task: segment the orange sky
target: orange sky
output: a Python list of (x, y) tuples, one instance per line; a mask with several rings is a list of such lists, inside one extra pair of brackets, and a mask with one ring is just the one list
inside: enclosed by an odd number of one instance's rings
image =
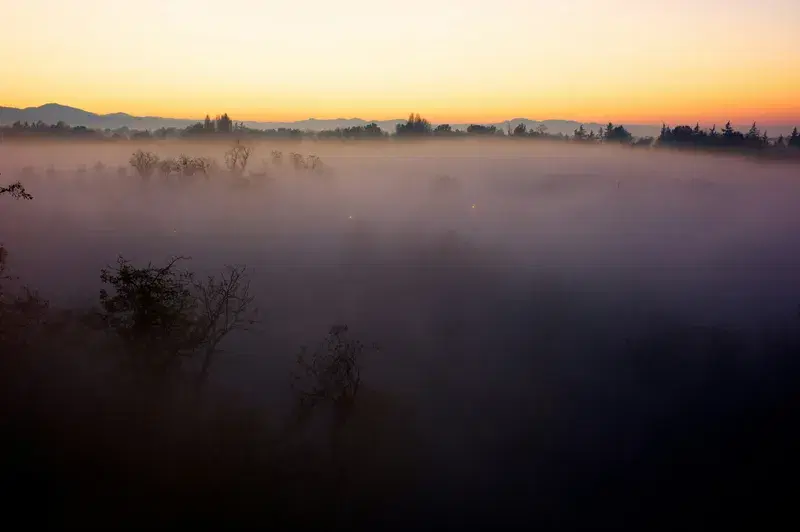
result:
[(4, 44), (0, 51), (0, 105), (23, 107), (56, 102), (100, 113), (112, 112), (194, 118), (226, 111), (240, 120), (288, 120), (345, 117), (380, 119), (404, 117), (413, 110), (436, 122), (491, 122), (517, 117), (637, 123), (724, 122), (800, 123), (800, 50), (796, 45), (800, 11), (794, 0), (762, 0), (745, 4), (726, 0), (673, 0), (665, 5), (639, 0), (405, 0), (401, 2), (377, 2), (373, 0), (297, 0), (290, 2), (195, 0), (26, 0), (3, 12)]

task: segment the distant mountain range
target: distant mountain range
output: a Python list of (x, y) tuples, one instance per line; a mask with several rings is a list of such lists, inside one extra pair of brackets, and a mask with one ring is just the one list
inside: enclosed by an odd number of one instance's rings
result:
[[(149, 116), (139, 117), (125, 113), (97, 114), (80, 109), (53, 103), (49, 103), (38, 107), (30, 107), (22, 109), (10, 107), (0, 107), (0, 125), (8, 125), (16, 121), (29, 122), (36, 122), (40, 120), (48, 124), (53, 124), (62, 121), (72, 126), (84, 126), (95, 129), (116, 129), (125, 127), (137, 130), (153, 130), (165, 127), (183, 128), (205, 119), (181, 119)], [(311, 119), (291, 122), (270, 122), (244, 121), (246, 126), (259, 129), (270, 129), (287, 128), (316, 131), (365, 125), (374, 122), (385, 131), (394, 132), (396, 124), (406, 123), (406, 119), (379, 120), (364, 120), (359, 118)], [(521, 123), (534, 130), (541, 125), (546, 126), (549, 133), (556, 134), (570, 134), (582, 124), (587, 130), (596, 130), (606, 125), (597, 123), (584, 123), (567, 120), (550, 120), (538, 121), (525, 118), (514, 118), (507, 121), (482, 125), (493, 125), (504, 130), (510, 126), (512, 129)], [(660, 125), (645, 125), (623, 124), (635, 136), (657, 136), (660, 131)], [(790, 128), (777, 127), (769, 133), (786, 134)], [(450, 124), (455, 129), (466, 129), (469, 124)], [(745, 130), (749, 129), (749, 125), (736, 127)]]
[[(0, 107), (0, 125), (9, 125), (15, 121), (28, 122), (42, 121), (48, 124), (53, 124), (62, 121), (72, 126), (84, 126), (95, 129), (116, 129), (125, 127), (137, 130), (152, 130), (164, 127), (183, 128), (203, 120), (204, 116), (197, 119), (183, 119), (149, 116), (135, 116), (125, 113), (99, 114), (76, 108), (53, 103), (49, 103), (41, 106), (24, 108)], [(289, 122), (274, 122), (244, 121), (246, 126), (259, 129), (270, 129), (287, 128), (316, 131), (365, 125), (374, 122), (387, 132), (394, 132), (396, 124), (405, 123), (407, 119), (375, 120), (366, 120), (358, 118), (311, 119)], [(582, 123), (568, 120), (551, 120), (539, 121), (522, 118), (515, 118), (508, 121), (483, 125), (494, 125), (504, 130), (510, 126), (513, 130), (519, 123), (524, 123), (530, 129), (535, 129), (541, 125), (545, 125), (549, 133), (571, 134)], [(650, 125), (625, 125), (634, 136), (657, 135), (661, 127)], [(598, 123), (583, 123), (585, 128), (595, 130), (604, 126)], [(466, 129), (469, 124), (450, 124), (455, 129)]]

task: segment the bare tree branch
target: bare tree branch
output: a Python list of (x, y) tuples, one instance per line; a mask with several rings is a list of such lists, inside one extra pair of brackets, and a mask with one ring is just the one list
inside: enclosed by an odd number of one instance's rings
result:
[(6, 187), (0, 187), (0, 195), (8, 194), (15, 199), (19, 199), (32, 200), (33, 196), (27, 192), (22, 184), (18, 181)]

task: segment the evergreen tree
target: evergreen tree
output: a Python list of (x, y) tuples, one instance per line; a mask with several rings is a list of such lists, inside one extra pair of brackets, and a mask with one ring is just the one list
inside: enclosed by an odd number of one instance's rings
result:
[(663, 122), (661, 129), (658, 139), (659, 142), (664, 143), (671, 141), (671, 131), (669, 127)]
[(398, 124), (396, 127), (396, 132), (398, 136), (417, 135), (428, 135), (432, 133), (433, 129), (429, 121), (423, 118), (418, 114), (411, 113), (406, 124)]
[(216, 128), (217, 132), (222, 133), (231, 133), (233, 130), (233, 123), (229, 116), (226, 113), (221, 116), (218, 115), (216, 119)]
[(728, 121), (725, 126), (722, 133), (722, 136), (729, 139), (730, 138), (735, 137), (737, 132), (733, 129), (730, 121)]
[(788, 146), (795, 148), (800, 148), (800, 135), (798, 131), (797, 127), (795, 127), (792, 132), (790, 137), (788, 141)]

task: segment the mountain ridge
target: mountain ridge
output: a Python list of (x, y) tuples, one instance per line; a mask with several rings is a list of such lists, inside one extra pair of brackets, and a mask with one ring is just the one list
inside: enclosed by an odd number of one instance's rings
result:
[[(0, 106), (0, 125), (8, 125), (16, 121), (31, 122), (42, 121), (51, 125), (61, 121), (73, 126), (82, 126), (98, 129), (114, 129), (125, 128), (143, 130), (152, 130), (164, 127), (184, 128), (204, 119), (176, 118), (153, 116), (137, 116), (122, 112), (100, 114), (53, 102), (49, 102), (37, 107), (19, 108)], [(381, 120), (367, 120), (355, 117), (351, 118), (320, 119), (312, 118), (295, 121), (242, 121), (248, 127), (262, 129), (274, 129), (285, 128), (317, 131), (365, 125), (374, 122), (385, 131), (393, 132), (397, 124), (407, 122), (404, 118)], [(501, 129), (513, 128), (522, 123), (532, 130), (544, 124), (550, 133), (571, 135), (574, 130), (582, 125), (588, 130), (596, 130), (605, 126), (599, 123), (557, 119), (537, 120), (519, 117), (504, 121), (480, 123), (484, 125), (493, 125)], [(635, 136), (657, 136), (661, 127), (649, 124), (623, 124)], [(466, 129), (469, 123), (450, 125), (455, 129)]]

